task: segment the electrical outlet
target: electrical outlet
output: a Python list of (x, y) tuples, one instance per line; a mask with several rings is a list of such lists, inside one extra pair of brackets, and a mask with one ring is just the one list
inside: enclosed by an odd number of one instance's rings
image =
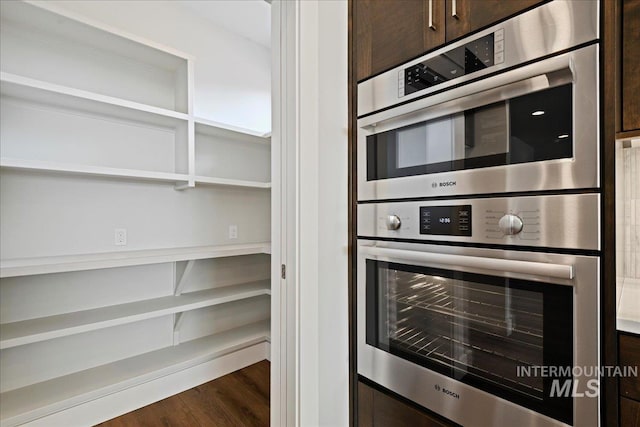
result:
[(228, 238), (231, 239), (237, 239), (238, 237), (238, 229), (237, 225), (230, 225), (228, 231)]
[(115, 229), (114, 242), (115, 245), (119, 246), (123, 246), (127, 245), (127, 230), (125, 229)]

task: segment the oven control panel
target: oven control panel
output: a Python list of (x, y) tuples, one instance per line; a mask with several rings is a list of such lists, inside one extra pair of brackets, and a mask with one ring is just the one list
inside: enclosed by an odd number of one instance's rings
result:
[(504, 62), (504, 29), (500, 28), (494, 32), (474, 40), (429, 59), (412, 65), (399, 71), (398, 80), (398, 93), (400, 97), (456, 79)]
[(362, 203), (358, 204), (358, 238), (385, 238), (413, 240), (462, 242), (504, 245), (512, 245), (600, 250), (598, 209), (600, 196), (596, 193), (583, 194), (450, 200)]
[(433, 235), (471, 236), (471, 219), (471, 205), (464, 205), (462, 206), (420, 206), (419, 211), (420, 221), (419, 226), (420, 230), (420, 234)]

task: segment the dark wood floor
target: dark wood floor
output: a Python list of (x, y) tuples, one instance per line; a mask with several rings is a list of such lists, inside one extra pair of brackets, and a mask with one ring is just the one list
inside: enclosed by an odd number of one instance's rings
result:
[(150, 405), (103, 423), (98, 427), (197, 427), (214, 426), (219, 427), (234, 426), (269, 426), (269, 406), (269, 380), (270, 364), (266, 360)]

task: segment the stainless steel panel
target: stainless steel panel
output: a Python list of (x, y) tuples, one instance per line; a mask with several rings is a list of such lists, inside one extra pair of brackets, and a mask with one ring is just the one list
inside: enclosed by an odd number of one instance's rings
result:
[[(358, 204), (358, 237), (389, 238), (495, 244), (507, 245), (600, 250), (600, 218), (599, 213), (600, 195), (594, 193), (584, 194), (515, 197), (498, 197), (494, 198), (374, 203)], [(431, 235), (420, 234), (420, 207), (431, 206), (458, 206), (461, 205), (472, 205), (471, 214), (472, 236)], [(499, 229), (498, 222), (505, 214), (515, 214), (523, 220), (523, 228), (520, 233), (513, 235), (506, 235)], [(386, 226), (387, 216), (397, 215), (401, 224), (395, 231)]]
[(573, 266), (556, 264), (517, 260), (511, 260), (436, 253), (431, 252), (411, 251), (397, 249), (381, 248), (374, 244), (370, 245), (360, 245), (359, 248), (362, 253), (366, 255), (371, 255), (376, 258), (383, 257), (401, 259), (407, 262), (431, 263), (459, 267), (474, 267), (490, 271), (503, 271), (522, 274), (537, 275), (558, 279), (572, 279), (574, 276)]
[[(598, 2), (594, 0), (584, 0), (564, 1), (556, 0), (477, 33), (470, 37), (459, 41), (381, 74), (358, 85), (358, 116), (366, 114), (437, 91), (547, 55), (597, 39), (599, 34), (599, 17)], [(404, 69), (499, 30), (504, 30), (504, 62), (475, 73), (405, 96), (399, 96), (398, 87), (398, 76)]]
[[(493, 193), (590, 188), (599, 187), (599, 102), (598, 79), (598, 45), (592, 45), (582, 49), (534, 63), (464, 86), (369, 116), (358, 120), (358, 200), (365, 200)], [(573, 158), (543, 161), (379, 180), (367, 181), (367, 136), (448, 115), (513, 97), (566, 83), (573, 82)], [(454, 182), (454, 185), (440, 186), (440, 182)]]
[[(377, 259), (390, 262), (407, 263), (401, 258), (368, 255), (358, 249), (358, 281), (357, 300), (358, 338), (358, 373), (466, 427), (481, 426), (561, 426), (565, 424), (432, 371), (369, 345), (365, 342), (366, 259)], [(599, 338), (598, 296), (599, 288), (599, 261), (597, 257), (523, 252), (434, 245), (387, 242), (374, 242), (377, 248), (466, 256), (491, 259), (515, 260), (573, 266), (575, 274), (574, 279), (555, 279), (545, 276), (507, 272), (461, 266), (456, 268), (435, 263), (410, 262), (411, 265), (420, 265), (485, 274), (501, 277), (515, 277), (533, 281), (572, 286), (574, 290), (574, 366), (599, 366), (598, 346)], [(598, 426), (599, 412), (599, 398), (589, 397), (576, 397), (574, 401), (574, 426)], [(587, 380), (597, 378), (579, 377), (577, 392), (587, 392)], [(442, 388), (457, 394), (459, 398), (443, 393)], [(360, 240), (359, 245), (371, 246), (373, 242)]]

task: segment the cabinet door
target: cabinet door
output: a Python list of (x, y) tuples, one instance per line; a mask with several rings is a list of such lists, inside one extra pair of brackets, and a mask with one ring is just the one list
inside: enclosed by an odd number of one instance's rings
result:
[(453, 427), (454, 424), (431, 416), (412, 407), (386, 394), (374, 389), (363, 383), (358, 382), (358, 427)]
[(640, 68), (640, 0), (623, 0), (622, 31), (622, 126), (624, 131), (640, 129), (640, 79), (638, 79), (638, 71)]
[(625, 398), (620, 398), (620, 427), (636, 427), (640, 426), (640, 402)]
[(544, 2), (541, 0), (446, 0), (446, 38), (447, 42), (465, 35), (471, 32), (494, 23), (515, 14), (539, 3)]
[[(630, 366), (628, 367), (640, 366), (640, 337), (636, 336), (626, 335), (621, 334), (619, 340), (619, 359), (621, 367)], [(640, 401), (640, 379), (635, 377), (624, 377), (620, 379), (620, 392), (621, 396), (639, 401)]]
[(356, 78), (360, 80), (401, 64), (424, 53), (424, 52), (445, 42), (444, 15), (444, 0), (354, 0), (354, 23), (356, 35)]
[(373, 416), (373, 411), (374, 389), (358, 381), (358, 396), (357, 407), (358, 415), (357, 419), (358, 427), (374, 427)]

